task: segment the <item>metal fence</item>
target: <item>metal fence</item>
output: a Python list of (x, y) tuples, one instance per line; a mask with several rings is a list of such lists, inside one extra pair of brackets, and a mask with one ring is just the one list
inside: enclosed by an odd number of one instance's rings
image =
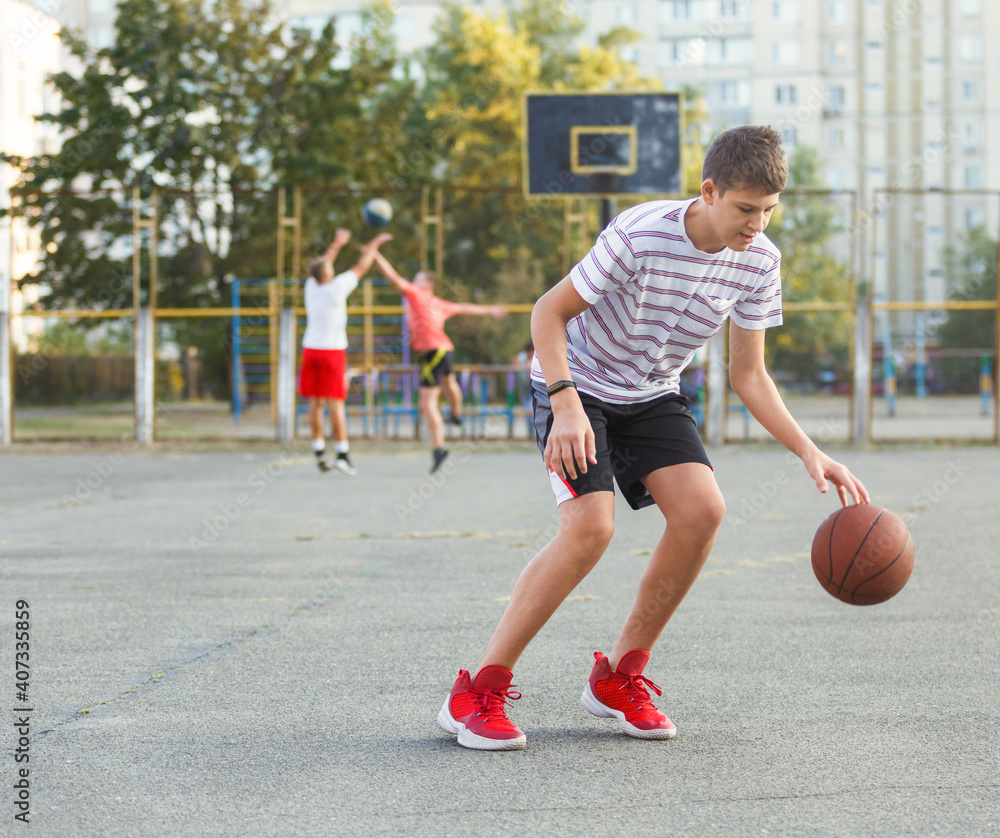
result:
[[(2, 441), (113, 436), (131, 432), (141, 443), (160, 438), (292, 438), (302, 430), (294, 388), (298, 340), (304, 323), (299, 281), (310, 256), (325, 246), (337, 226), (359, 229), (360, 206), (372, 195), (389, 195), (394, 206), (392, 261), (407, 275), (423, 267), (441, 272), (443, 296), (462, 296), (476, 264), (475, 242), (503, 250), (506, 260), (494, 279), (495, 298), (503, 299), (511, 315), (500, 328), (512, 347), (525, 340), (533, 301), (587, 251), (600, 224), (602, 209), (594, 199), (528, 200), (518, 191), (437, 186), (402, 191), (301, 188), (229, 195), (225, 199), (170, 190), (102, 196), (114, 208), (99, 238), (109, 255), (106, 292), (98, 308), (41, 310), (36, 306), (0, 314), (0, 426)], [(866, 210), (853, 192), (794, 190), (782, 197), (786, 212), (806, 216), (818, 207), (833, 218), (832, 232), (816, 263), (782, 244), (785, 326), (767, 337), (770, 370), (806, 431), (822, 441), (866, 442), (901, 439), (975, 439), (1000, 442), (997, 404), (998, 308), (996, 260), (981, 269), (994, 275), (978, 299), (954, 297), (967, 236), (984, 225), (1000, 216), (995, 191), (911, 192), (896, 190), (875, 191)], [(348, 403), (353, 435), (406, 436), (420, 433), (399, 296), (377, 276), (365, 280), (350, 308), (352, 386)], [(130, 385), (90, 392), (101, 404), (38, 399), (38, 388), (67, 364), (26, 324), (93, 321), (118, 324), (119, 338), (129, 347)], [(522, 369), (511, 363), (509, 356), (460, 367), (470, 417), (468, 432), (500, 436), (527, 436)], [(725, 335), (719, 335), (689, 371), (706, 437), (712, 443), (764, 440), (767, 436), (725, 385)], [(212, 199), (214, 223), (195, 235), (182, 224), (184, 205)], [(476, 347), (485, 326), (454, 321), (449, 326), (458, 347)], [(181, 291), (203, 286), (227, 304), (173, 306)], [(964, 321), (981, 334), (980, 345), (955, 345)], [(30, 195), (18, 194), (11, 231), (30, 213)], [(208, 387), (203, 372), (209, 363), (226, 366), (221, 380)], [(211, 359), (190, 354), (194, 336), (219, 355)], [(495, 218), (493, 229), (473, 228), (472, 219)], [(15, 323), (21, 345), (11, 347)], [(619, 198), (618, 212), (631, 203)]]

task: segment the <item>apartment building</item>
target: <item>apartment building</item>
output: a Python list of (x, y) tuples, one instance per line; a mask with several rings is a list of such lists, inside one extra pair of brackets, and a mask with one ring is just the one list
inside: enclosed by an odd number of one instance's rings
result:
[[(62, 53), (56, 20), (37, 8), (17, 0), (0, 0), (0, 29), (4, 34), (0, 42), (0, 151), (13, 156), (29, 156), (56, 150), (59, 137), (54, 129), (35, 120), (35, 115), (52, 109), (54, 104), (53, 91), (45, 82), (46, 77), (62, 68)], [(8, 216), (0, 219), (0, 311), (20, 312), (37, 301), (39, 289), (33, 286), (22, 290), (11, 288), (11, 280), (32, 270), (37, 262), (41, 242), (38, 230), (30, 227), (21, 219), (12, 219)], [(18, 318), (12, 324), (10, 339), (19, 349), (25, 349), (44, 327), (40, 321)], [(13, 166), (0, 161), (0, 208), (9, 209), (11, 205), (10, 189), (18, 182), (20, 172)]]

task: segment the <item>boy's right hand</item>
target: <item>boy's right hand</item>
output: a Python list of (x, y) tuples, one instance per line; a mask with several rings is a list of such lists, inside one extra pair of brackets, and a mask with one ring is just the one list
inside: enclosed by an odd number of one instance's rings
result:
[(379, 233), (369, 243), (368, 247), (377, 249), (379, 247), (383, 244), (393, 239), (393, 235), (389, 233)]
[[(596, 444), (593, 429), (575, 390), (568, 389), (552, 396), (553, 408), (553, 421), (543, 456), (546, 467), (565, 479), (576, 479), (578, 472), (585, 475), (588, 463), (596, 464)], [(566, 403), (557, 408), (555, 403), (564, 399)]]

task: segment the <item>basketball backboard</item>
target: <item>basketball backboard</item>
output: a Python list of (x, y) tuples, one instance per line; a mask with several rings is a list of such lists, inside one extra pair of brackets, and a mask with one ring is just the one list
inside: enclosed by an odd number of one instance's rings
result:
[(558, 197), (568, 195), (605, 197), (632, 194), (672, 195), (681, 193), (681, 96), (677, 93), (635, 93), (527, 93), (524, 100), (524, 189), (528, 195), (538, 197)]

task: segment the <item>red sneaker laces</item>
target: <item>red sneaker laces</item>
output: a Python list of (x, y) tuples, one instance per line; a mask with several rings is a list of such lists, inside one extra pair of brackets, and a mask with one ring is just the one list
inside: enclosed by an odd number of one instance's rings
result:
[[(662, 695), (661, 689), (650, 679), (641, 674), (636, 674), (628, 676), (622, 675), (618, 673), (614, 673), (614, 677), (623, 681), (619, 688), (621, 690), (627, 690), (627, 694), (634, 694), (639, 698), (640, 702), (649, 702), (652, 706), (652, 700), (646, 687), (647, 686), (653, 690), (657, 695)], [(636, 700), (635, 697), (631, 697), (632, 702)], [(640, 703), (639, 710), (643, 709)]]
[(485, 689), (481, 691), (473, 691), (478, 695), (481, 711), (478, 715), (489, 720), (500, 718), (507, 719), (505, 705), (521, 698), (521, 694), (511, 689), (516, 685), (509, 685), (500, 691)]

